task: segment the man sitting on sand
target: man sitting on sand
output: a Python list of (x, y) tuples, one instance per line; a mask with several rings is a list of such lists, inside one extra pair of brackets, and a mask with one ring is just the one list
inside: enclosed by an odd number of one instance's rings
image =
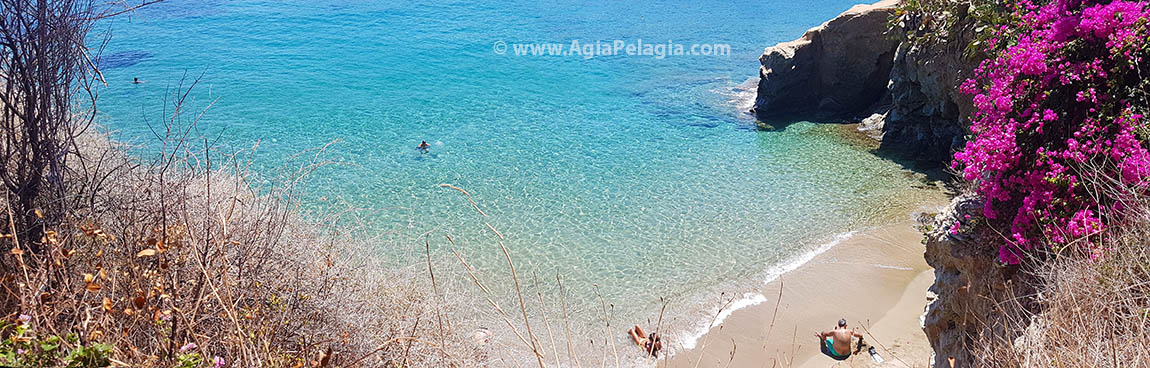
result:
[(834, 359), (839, 361), (847, 359), (851, 354), (851, 346), (852, 337), (858, 337), (860, 350), (861, 348), (863, 335), (846, 327), (848, 322), (844, 319), (840, 319), (835, 330), (814, 334), (819, 339), (822, 353)]
[(628, 330), (628, 331), (634, 342), (646, 352), (647, 352), (653, 356), (657, 356), (658, 351), (662, 348), (661, 339), (657, 334), (653, 333), (648, 335), (636, 324), (633, 328)]

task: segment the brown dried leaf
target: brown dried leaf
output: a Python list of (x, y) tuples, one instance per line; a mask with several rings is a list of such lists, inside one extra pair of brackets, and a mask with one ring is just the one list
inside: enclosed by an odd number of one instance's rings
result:
[(107, 273), (106, 273), (105, 269), (101, 268), (100, 267), (98, 274), (101, 279), (105, 281), (108, 279)]
[(327, 347), (326, 351), (322, 352), (317, 361), (317, 367), (321, 368), (325, 367), (329, 364), (332, 353), (331, 347)]
[(133, 302), (137, 309), (138, 308), (143, 308), (146, 304), (146, 300), (143, 295), (138, 295), (134, 298)]
[(94, 283), (89, 283), (86, 287), (87, 290), (91, 292), (98, 292), (101, 288), (102, 287), (98, 284)]
[(35, 209), (34, 212), (35, 216), (39, 218), (44, 218), (44, 216), (41, 210), (39, 209)]
[(107, 313), (113, 313), (114, 311), (114, 304), (109, 298), (105, 297), (104, 297), (102, 301), (102, 305), (104, 309)]
[(19, 256), (24, 254), (24, 251), (18, 248), (18, 247), (14, 247), (10, 250), (10, 254), (14, 255)]
[(91, 284), (94, 280), (95, 278), (93, 274), (88, 273), (84, 273), (83, 276), (84, 282), (88, 284)]
[(153, 256), (156, 254), (156, 250), (151, 248), (146, 249), (142, 250), (135, 256), (140, 257)]

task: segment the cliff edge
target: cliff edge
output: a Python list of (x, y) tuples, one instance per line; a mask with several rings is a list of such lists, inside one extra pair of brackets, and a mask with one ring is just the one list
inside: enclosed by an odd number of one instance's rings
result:
[[(916, 29), (918, 24), (891, 23), (899, 4), (897, 0), (887, 0), (868, 5), (857, 5), (833, 19), (806, 32), (801, 38), (766, 48), (760, 59), (760, 78), (753, 112), (758, 119), (769, 124), (800, 120), (861, 123), (860, 128), (879, 141), (882, 150), (916, 161), (943, 162), (949, 160), (952, 153), (961, 147), (973, 106), (971, 98), (960, 93), (958, 87), (978, 64), (978, 60), (968, 59), (961, 54), (973, 34), (957, 34), (924, 47), (900, 39), (905, 29)], [(966, 14), (956, 14), (961, 23)]]
[(798, 119), (821, 120), (847, 119), (858, 116), (877, 102), (885, 93), (898, 41), (885, 33), (888, 22), (898, 4), (898, 0), (885, 0), (871, 5), (857, 5), (833, 19), (808, 31), (799, 39), (768, 47), (761, 56), (760, 81), (758, 85), (754, 111), (757, 118), (766, 121)]
[[(1017, 272), (1017, 266), (1005, 266), (997, 261), (997, 249), (987, 244), (996, 244), (1001, 241), (985, 231), (968, 231), (981, 216), (983, 205), (982, 199), (972, 195), (963, 195), (954, 199), (949, 206), (936, 216), (933, 224), (926, 235), (925, 260), (935, 271), (935, 281), (929, 290), (933, 295), (922, 318), (923, 328), (934, 352), (933, 367), (950, 367), (949, 359), (954, 358), (954, 367), (971, 367), (979, 365), (973, 356), (974, 348), (987, 327), (992, 326), (1004, 319), (999, 301), (1011, 295), (1029, 295), (1021, 289), (1032, 283), (1022, 279), (1028, 274)], [(963, 221), (964, 226), (956, 229), (955, 222)]]

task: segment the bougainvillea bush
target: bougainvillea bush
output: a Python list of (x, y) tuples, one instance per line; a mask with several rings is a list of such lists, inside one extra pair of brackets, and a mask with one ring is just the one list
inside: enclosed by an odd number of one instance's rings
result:
[(1061, 0), (1011, 2), (1008, 7), (1017, 24), (998, 25), (985, 42), (989, 56), (976, 71), (976, 77), (962, 84), (963, 92), (972, 94), (976, 110), (971, 119), (971, 136), (963, 151), (956, 153), (954, 164), (986, 200), (984, 214), (990, 222), (1009, 230), (998, 254), (1003, 262), (1017, 264), (1035, 247), (1086, 246), (1094, 256), (1102, 252), (1105, 231), (1122, 211), (1123, 203), (1114, 192), (1097, 192), (1089, 183), (1111, 181), (1128, 191), (1143, 191), (1150, 176), (1150, 157), (1144, 138), (1147, 108), (1147, 65), (1150, 9), (1145, 2), (1119, 1), (1110, 2)]

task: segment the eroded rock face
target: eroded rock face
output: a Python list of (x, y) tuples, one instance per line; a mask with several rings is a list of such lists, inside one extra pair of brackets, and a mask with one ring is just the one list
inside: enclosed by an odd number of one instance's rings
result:
[(956, 49), (952, 43), (942, 43), (923, 49), (904, 42), (895, 53), (894, 64), (890, 74), (890, 107), (886, 109), (881, 128), (881, 147), (888, 150), (899, 152), (918, 160), (937, 161), (949, 161), (951, 155), (962, 148), (970, 117), (974, 110), (971, 96), (963, 95), (958, 88), (978, 64), (961, 56), (961, 49)]
[(954, 152), (962, 148), (973, 108), (972, 97), (959, 92), (960, 84), (970, 76), (979, 61), (966, 58), (962, 54), (973, 35), (960, 34), (926, 47), (898, 41), (902, 29), (889, 30), (889, 19), (897, 6), (897, 0), (856, 6), (835, 18), (806, 32), (802, 38), (768, 47), (760, 58), (761, 66), (754, 111), (757, 118), (768, 123), (808, 120), (826, 122), (861, 122), (861, 128), (881, 142), (881, 148), (900, 157), (917, 161), (946, 163)]
[[(936, 216), (931, 230), (927, 235), (925, 259), (935, 270), (935, 284), (929, 289), (936, 297), (929, 303), (923, 318), (923, 328), (935, 354), (932, 366), (937, 367), (949, 367), (949, 358), (955, 358), (954, 367), (980, 367), (972, 352), (983, 329), (996, 327), (1004, 318), (994, 301), (1019, 295), (1028, 295), (1032, 292), (1024, 290), (1030, 283), (1014, 266), (1006, 266), (998, 262), (997, 250), (1002, 241), (1000, 236), (971, 228), (982, 215), (983, 200), (973, 195), (964, 195), (954, 199), (948, 208)], [(952, 234), (951, 230), (956, 221), (962, 221), (966, 229)]]
[(770, 121), (793, 119), (825, 120), (858, 119), (867, 116), (872, 108), (885, 94), (898, 41), (887, 34), (888, 22), (897, 5), (897, 0), (886, 0), (870, 5), (858, 5), (828, 22), (807, 31), (800, 39), (768, 47), (760, 58), (762, 64), (754, 111), (759, 120)]

